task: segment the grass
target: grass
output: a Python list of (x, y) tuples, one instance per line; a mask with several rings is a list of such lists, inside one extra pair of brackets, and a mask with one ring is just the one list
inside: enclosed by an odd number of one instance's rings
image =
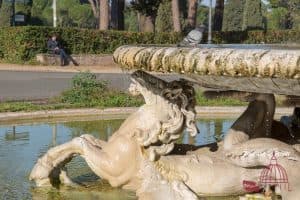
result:
[[(50, 101), (45, 104), (40, 104), (32, 102), (6, 102), (0, 103), (0, 112), (18, 112), (22, 111), (26, 112), (44, 110), (55, 110), (73, 108), (97, 108), (120, 107), (135, 107), (142, 106), (143, 102), (142, 98), (137, 97), (133, 97), (126, 93), (115, 91), (117, 92), (111, 92), (107, 94), (100, 99), (94, 99), (90, 101), (85, 101), (72, 103), (68, 102), (63, 102), (63, 95), (50, 100)], [(196, 98), (197, 102), (197, 105), (202, 106), (242, 106), (247, 105), (247, 103), (231, 98), (227, 98), (209, 99), (205, 98), (202, 92), (197, 92)]]
[[(0, 103), (0, 112), (17, 112), (24, 111), (26, 112), (42, 110), (52, 110), (72, 108), (96, 108), (119, 107), (135, 107), (143, 105), (143, 99), (140, 97), (133, 97), (126, 93), (109, 89), (106, 83), (102, 81), (96, 80), (96, 75), (88, 72), (82, 72), (84, 73), (79, 73), (72, 78), (72, 88), (68, 90), (63, 92), (60, 96), (50, 99), (46, 103), (22, 102), (6, 102)], [(246, 105), (246, 103), (232, 98), (222, 97), (215, 99), (209, 99), (205, 98), (202, 92), (198, 91), (196, 94), (197, 105), (202, 106), (239, 106)]]
[(247, 102), (244, 102), (233, 98), (227, 97), (221, 97), (213, 99), (209, 99), (205, 97), (201, 91), (197, 91), (196, 94), (196, 101), (198, 106), (243, 106), (247, 105)]
[(29, 102), (6, 102), (4, 103), (0, 103), (0, 112), (19, 112), (23, 111), (26, 112), (44, 110), (52, 110), (68, 108), (75, 108), (77, 107), (72, 105), (66, 104), (58, 104), (60, 103), (54, 104), (45, 104), (41, 105)]

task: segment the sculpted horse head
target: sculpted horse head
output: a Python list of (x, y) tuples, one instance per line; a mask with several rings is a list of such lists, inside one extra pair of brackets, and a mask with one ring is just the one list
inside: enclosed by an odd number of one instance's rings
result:
[[(150, 157), (151, 161), (161, 155), (166, 155), (173, 149), (174, 143), (180, 136), (184, 128), (191, 136), (195, 136), (198, 132), (195, 122), (196, 113), (195, 112), (195, 106), (196, 102), (195, 97), (195, 92), (190, 82), (186, 80), (182, 79), (169, 82), (163, 80), (143, 71), (139, 70), (131, 74), (132, 83), (130, 86), (129, 91), (134, 95), (141, 94), (145, 100), (145, 105), (140, 108), (140, 110), (150, 109), (158, 111), (154, 117), (158, 120), (159, 129), (152, 129), (152, 131), (142, 131), (138, 139), (142, 146), (147, 147), (151, 146)], [(165, 117), (160, 118), (161, 113)]]

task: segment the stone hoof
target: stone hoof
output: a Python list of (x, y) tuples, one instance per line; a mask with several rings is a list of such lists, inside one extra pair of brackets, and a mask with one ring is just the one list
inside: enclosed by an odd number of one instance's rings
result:
[(75, 187), (80, 185), (74, 182), (68, 177), (66, 169), (62, 169), (64, 170), (61, 170), (59, 177), (61, 183), (65, 185)]
[(48, 162), (45, 162), (45, 158), (39, 158), (37, 162), (32, 171), (31, 172), (30, 177), (29, 175), (29, 180), (35, 181), (37, 186), (44, 186), (51, 185), (49, 177), (50, 174), (53, 169), (52, 165)]

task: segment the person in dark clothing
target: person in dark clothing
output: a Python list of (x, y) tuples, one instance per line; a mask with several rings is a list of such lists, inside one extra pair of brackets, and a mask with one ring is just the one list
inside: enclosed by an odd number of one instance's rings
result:
[(57, 40), (57, 39), (56, 35), (54, 35), (48, 40), (47, 45), (47, 47), (50, 52), (51, 50), (51, 53), (55, 54), (60, 55), (61, 62), (61, 66), (63, 66), (67, 64), (67, 61), (69, 57), (66, 53), (63, 48), (61, 48)]

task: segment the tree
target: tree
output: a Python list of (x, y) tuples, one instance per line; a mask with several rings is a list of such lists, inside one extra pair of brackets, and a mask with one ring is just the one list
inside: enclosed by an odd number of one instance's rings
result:
[(224, 0), (216, 0), (215, 12), (214, 15), (213, 30), (216, 31), (221, 31), (222, 29), (223, 16), (224, 10)]
[(52, 10), (51, 8), (52, 2), (49, 0), (33, 0), (31, 10), (31, 22), (29, 22), (33, 25), (52, 25), (52, 14), (49, 15), (48, 12)]
[(88, 0), (88, 1), (90, 4), (91, 8), (93, 12), (93, 14), (96, 19), (97, 25), (96, 27), (99, 27), (100, 23), (100, 19), (99, 21), (100, 15), (100, 0)]
[(146, 0), (137, 0), (133, 1), (133, 0), (131, 2), (132, 8), (138, 12), (139, 29), (140, 31), (149, 32), (154, 32), (155, 28), (155, 26), (154, 26), (157, 14), (158, 8), (161, 2), (161, 0), (150, 0), (152, 1)]
[(300, 0), (291, 0), (287, 1), (288, 5), (288, 9), (290, 13), (291, 19), (291, 28), (294, 29), (300, 30)]
[(133, 10), (127, 7), (126, 9), (125, 7), (124, 19), (125, 17), (125, 30), (130, 31), (138, 32), (136, 31), (140, 30), (138, 28), (138, 18), (137, 13)]
[[(300, 30), (300, 0), (269, 0), (269, 2), (271, 6), (271, 12), (268, 16), (272, 18), (268, 20), (271, 20), (273, 24), (278, 24), (282, 22), (282, 20), (275, 22), (277, 18), (278, 21), (279, 19), (278, 15), (279, 16), (281, 16), (285, 13), (286, 14), (284, 18), (285, 18), (285, 22), (284, 27), (288, 29), (292, 29), (291, 28)], [(271, 24), (270, 28), (272, 26)]]
[(24, 20), (26, 21), (22, 22), (15, 22), (16, 25), (26, 25), (30, 22), (31, 14), (32, 1), (30, 0), (25, 0), (21, 2), (20, 1), (16, 1), (15, 4), (15, 14), (18, 15), (24, 15)]
[(159, 7), (157, 14), (157, 16), (155, 24), (155, 28), (157, 32), (169, 32), (173, 31), (172, 11), (171, 5), (171, 1), (169, 0), (163, 0)]
[(59, 0), (62, 1), (66, 1), (69, 3), (65, 3), (66, 7), (59, 7), (59, 10), (64, 9), (66, 12), (65, 23), (67, 24), (64, 26), (70, 26), (82, 28), (95, 28), (97, 23), (96, 18), (94, 17), (92, 9), (88, 2), (84, 2), (80, 0)]
[(225, 4), (224, 11), (223, 21), (222, 28), (223, 31), (239, 31), (243, 30), (243, 15), (245, 0), (227, 0)]
[(100, 7), (99, 9), (100, 4), (99, 0), (88, 0), (90, 4), (94, 15), (97, 20), (99, 20), (99, 15)]
[(245, 30), (259, 30), (264, 29), (263, 23), (263, 19), (261, 5), (261, 0), (246, 0), (245, 6), (244, 7), (243, 24), (242, 29)]
[(100, 0), (100, 18), (99, 22), (100, 20), (99, 29), (102, 30), (108, 30), (109, 26), (109, 4), (108, 0)]
[[(69, 27), (90, 28), (95, 28), (98, 23), (96, 18), (94, 16), (92, 8), (87, 0), (57, 0), (57, 6), (58, 26), (63, 27)], [(53, 17), (52, 0), (34, 0), (32, 5), (31, 12), (31, 24), (36, 25), (53, 26)]]
[(208, 19), (209, 11), (209, 7), (204, 5), (200, 5), (198, 8), (197, 15), (197, 23), (202, 24), (208, 26)]
[(9, 26), (11, 25), (12, 13), (12, 7), (11, 3), (3, 1), (0, 9), (0, 27)]
[(138, 17), (139, 31), (142, 32), (154, 32), (155, 30), (155, 18), (154, 20), (153, 16), (148, 16), (141, 13), (138, 13)]
[(179, 5), (178, 0), (172, 0), (172, 17), (174, 29), (175, 32), (181, 32), (181, 28), (180, 17)]
[(114, 29), (120, 30), (124, 30), (124, 16), (125, 0), (112, 0), (111, 3), (111, 28)]
[(197, 14), (198, 6), (198, 0), (189, 0), (188, 3), (188, 27), (192, 29), (194, 29), (196, 25)]
[(273, 30), (282, 29), (286, 29), (287, 20), (288, 10), (286, 8), (282, 7), (277, 7), (279, 8), (273, 8), (272, 11), (267, 14), (267, 28), (270, 29), (275, 29)]
[(71, 6), (68, 11), (68, 15), (71, 20), (73, 25), (80, 28), (94, 28), (96, 23), (96, 20), (93, 14), (93, 12), (90, 5), (86, 4), (81, 4), (83, 5), (77, 4), (72, 6)]

